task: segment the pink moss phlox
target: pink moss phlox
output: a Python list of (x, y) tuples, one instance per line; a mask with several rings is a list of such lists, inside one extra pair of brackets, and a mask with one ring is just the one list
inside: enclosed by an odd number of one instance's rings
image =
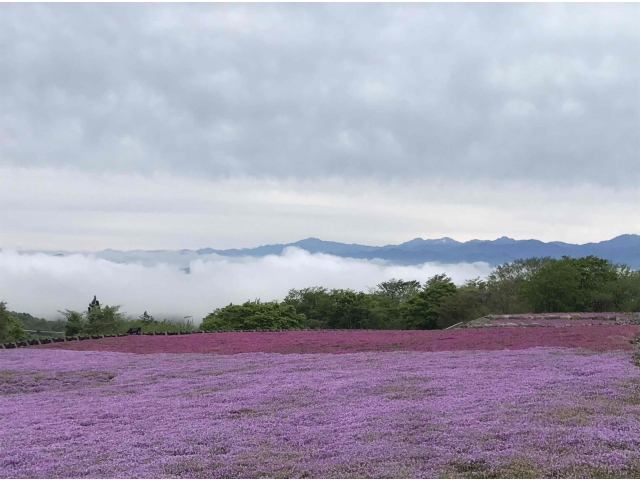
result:
[(235, 332), (221, 333), (204, 333), (195, 335), (175, 336), (131, 336), (59, 343), (30, 347), (40, 349), (62, 349), (86, 351), (104, 351), (130, 353), (204, 353), (231, 354), (257, 352), (278, 353), (350, 353), (372, 351), (427, 351), (527, 349), (534, 347), (563, 347), (599, 350), (633, 349), (631, 341), (640, 334), (640, 325), (596, 325), (550, 328), (517, 328), (501, 327), (440, 331), (346, 331)]
[[(306, 477), (319, 478), (331, 477), (546, 476), (576, 476), (578, 466), (595, 475), (633, 476), (640, 455), (640, 429), (637, 387), (640, 377), (628, 351), (598, 353), (575, 349), (534, 348), (526, 350), (425, 352), (372, 352), (338, 355), (286, 355), (251, 353), (237, 355), (161, 354), (142, 355), (38, 349), (0, 351), (0, 382), (16, 375), (42, 375), (43, 388), (0, 395), (0, 477), (74, 478), (79, 477)], [(102, 380), (87, 383), (92, 376)], [(99, 376), (108, 371), (111, 378)]]

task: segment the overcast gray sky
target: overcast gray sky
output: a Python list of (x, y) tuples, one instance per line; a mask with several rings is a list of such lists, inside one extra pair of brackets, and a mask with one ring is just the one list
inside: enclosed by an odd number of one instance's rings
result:
[(582, 243), (640, 231), (640, 4), (0, 4), (0, 248), (56, 249), (245, 247), (317, 236), (329, 240), (376, 244), (401, 242), (415, 237), (494, 238), (502, 235)]

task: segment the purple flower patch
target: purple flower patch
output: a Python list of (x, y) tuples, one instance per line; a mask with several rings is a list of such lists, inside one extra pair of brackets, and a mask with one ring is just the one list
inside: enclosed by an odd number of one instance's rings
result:
[(562, 348), (533, 348), (516, 350), (423, 352), (366, 352), (337, 355), (253, 353), (234, 355), (183, 354), (136, 354), (35, 349), (0, 351), (0, 477), (68, 478), (73, 477), (114, 478), (327, 477), (637, 477), (640, 471), (640, 374), (628, 350), (602, 352)]

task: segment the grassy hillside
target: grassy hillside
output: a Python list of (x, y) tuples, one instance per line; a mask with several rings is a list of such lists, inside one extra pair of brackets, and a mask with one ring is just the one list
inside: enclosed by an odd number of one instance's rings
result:
[[(41, 318), (35, 317), (28, 313), (22, 312), (9, 312), (10, 315), (19, 319), (24, 325), (26, 330), (48, 332), (64, 332), (67, 321), (63, 320), (49, 321)], [(30, 337), (48, 337), (53, 335), (50, 333), (35, 334), (30, 331)]]

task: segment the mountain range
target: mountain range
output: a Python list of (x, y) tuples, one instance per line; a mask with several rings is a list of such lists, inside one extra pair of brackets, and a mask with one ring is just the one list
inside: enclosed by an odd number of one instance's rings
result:
[(416, 238), (407, 242), (396, 245), (372, 246), (325, 241), (315, 238), (309, 238), (292, 243), (267, 245), (252, 248), (219, 250), (210, 248), (195, 250), (166, 251), (142, 251), (120, 252), (113, 250), (105, 250), (95, 255), (114, 261), (124, 261), (136, 257), (153, 258), (157, 261), (164, 257), (178, 255), (186, 260), (214, 254), (229, 257), (262, 257), (268, 255), (281, 255), (286, 247), (297, 247), (312, 253), (321, 253), (344, 257), (363, 259), (380, 259), (403, 265), (413, 265), (427, 262), (452, 263), (462, 263), (485, 262), (493, 266), (521, 258), (550, 256), (557, 259), (563, 256), (578, 257), (593, 255), (610, 260), (615, 263), (623, 263), (635, 269), (640, 269), (640, 235), (626, 234), (602, 242), (582, 244), (573, 244), (561, 242), (543, 242), (535, 239), (520, 240), (504, 237), (493, 240), (472, 240), (465, 242), (459, 242), (451, 238), (431, 239)]

